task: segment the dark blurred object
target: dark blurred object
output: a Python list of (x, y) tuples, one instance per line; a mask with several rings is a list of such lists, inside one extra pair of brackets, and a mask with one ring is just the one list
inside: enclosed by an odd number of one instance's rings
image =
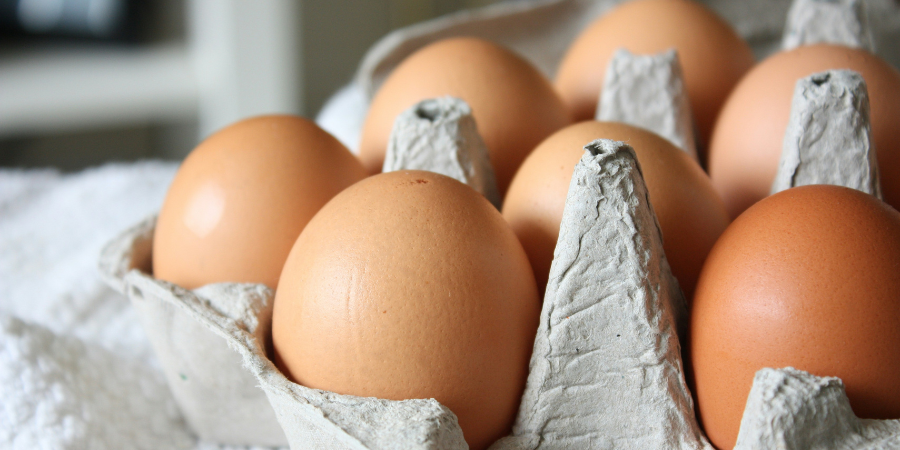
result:
[(0, 36), (26, 39), (39, 38), (71, 38), (106, 41), (137, 42), (146, 38), (147, 20), (150, 15), (148, 9), (154, 2), (135, 0), (0, 0)]

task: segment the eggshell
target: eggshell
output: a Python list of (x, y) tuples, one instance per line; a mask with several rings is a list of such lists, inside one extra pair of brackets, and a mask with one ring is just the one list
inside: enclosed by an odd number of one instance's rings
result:
[(514, 179), (503, 205), (503, 215), (515, 231), (527, 252), (542, 292), (547, 282), (548, 274), (559, 232), (565, 201), (574, 167), (584, 153), (583, 146), (596, 139), (602, 138), (623, 141), (634, 147), (663, 235), (664, 249), (669, 263), (688, 299), (693, 292), (695, 283), (707, 254), (729, 222), (724, 206), (703, 170), (689, 155), (658, 135), (643, 129), (619, 123), (587, 121), (564, 128), (542, 142), (525, 161)]
[(706, 260), (695, 294), (690, 325), (690, 350), (699, 415), (710, 440), (719, 448), (733, 448), (755, 372), (765, 367), (780, 368), (791, 366), (819, 376), (837, 376), (843, 380), (853, 411), (862, 418), (900, 419), (900, 276), (900, 213), (870, 195), (845, 187), (817, 185), (793, 188), (764, 199), (746, 211), (724, 232)]
[(768, 195), (777, 171), (784, 137), (790, 117), (790, 109), (795, 85), (798, 79), (830, 69), (849, 69), (861, 73), (868, 87), (872, 138), (881, 172), (882, 188), (885, 201), (895, 207), (900, 206), (900, 127), (897, 120), (900, 115), (900, 73), (875, 55), (859, 49), (826, 44), (817, 44), (778, 53), (763, 61), (748, 74), (733, 91), (723, 108), (716, 124), (709, 151), (709, 173), (731, 216), (735, 217), (756, 202)]
[(189, 289), (216, 282), (238, 282), (261, 283), (275, 289), (282, 267), (295, 240), (311, 217), (335, 194), (366, 176), (363, 166), (340, 142), (308, 120), (297, 117), (283, 115), (257, 117), (238, 122), (213, 134), (192, 151), (179, 169), (170, 187), (159, 215), (153, 241), (153, 270), (155, 277)]
[(449, 177), (426, 171), (401, 171), (376, 175), (348, 189), (327, 204), (300, 235), (284, 268), (274, 304), (273, 339), (277, 363), (286, 376), (304, 386), (346, 394), (392, 399), (435, 398), (455, 413), (469, 446), (481, 450), (510, 432), (524, 387), (539, 316), (539, 298), (526, 254), (499, 212), (478, 192)]
[(752, 50), (727, 22), (699, 3), (688, 0), (635, 0), (625, 2), (598, 19), (582, 32), (570, 47), (559, 66), (554, 83), (573, 118), (579, 121), (594, 118), (597, 105), (608, 64), (615, 50), (624, 48), (635, 54), (654, 54), (674, 48), (678, 54), (683, 71), (685, 87), (689, 97), (700, 144), (707, 144), (716, 117), (728, 94), (744, 73), (752, 67), (755, 61)]
[(436, 42), (413, 53), (392, 72), (373, 99), (362, 130), (359, 156), (370, 173), (381, 172), (388, 140), (394, 121), (398, 114), (424, 99), (446, 96), (461, 98), (470, 105), (479, 131), (487, 145), (501, 195), (505, 192), (516, 170), (527, 155), (541, 140), (570, 123), (567, 111), (548, 80), (531, 64), (513, 52), (490, 42), (474, 38), (454, 38)]

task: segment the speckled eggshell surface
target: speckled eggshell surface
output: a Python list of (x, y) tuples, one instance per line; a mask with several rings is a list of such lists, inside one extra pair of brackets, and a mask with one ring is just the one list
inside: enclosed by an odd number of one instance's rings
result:
[(554, 83), (574, 120), (593, 119), (610, 59), (617, 49), (624, 48), (635, 54), (654, 54), (674, 48), (678, 53), (700, 143), (707, 143), (716, 117), (727, 96), (743, 74), (751, 68), (755, 61), (751, 48), (731, 27), (726, 21), (701, 4), (690, 0), (636, 0), (623, 3), (598, 19), (580, 34), (568, 50), (559, 66)]
[(510, 432), (525, 384), (540, 311), (538, 294), (526, 254), (499, 212), (478, 192), (451, 178), (425, 171), (400, 171), (375, 175), (343, 192), (326, 205), (301, 234), (285, 266), (276, 295), (273, 318), (273, 339), (277, 363), (286, 376), (304, 386), (346, 394), (392, 399), (435, 398), (456, 413), (467, 443), (474, 449), (483, 449)]
[(179, 169), (166, 196), (156, 225), (153, 247), (153, 271), (155, 277), (189, 289), (216, 282), (261, 283), (275, 289), (284, 263), (297, 237), (314, 214), (337, 193), (367, 176), (361, 163), (336, 139), (310, 121), (296, 116), (278, 115), (256, 117), (240, 121), (213, 134), (192, 151)]
[(596, 139), (603, 138), (624, 141), (634, 148), (663, 234), (664, 251), (673, 271), (687, 297), (693, 293), (695, 283), (707, 254), (729, 222), (724, 206), (701, 167), (686, 153), (652, 132), (625, 124), (610, 122), (588, 121), (572, 125), (554, 134), (539, 145), (523, 164), (512, 183), (503, 206), (503, 215), (515, 231), (529, 256), (540, 288), (545, 288), (558, 236), (566, 198), (574, 167), (584, 153), (583, 146)]
[(381, 173), (388, 140), (394, 121), (398, 114), (422, 100), (445, 96), (461, 98), (471, 107), (478, 129), (489, 151), (490, 159), (501, 195), (505, 192), (517, 168), (528, 154), (541, 140), (570, 123), (569, 116), (561, 100), (548, 80), (526, 60), (508, 49), (484, 40), (473, 38), (451, 38), (424, 47), (408, 57), (390, 74), (373, 99), (363, 127), (360, 146), (360, 158), (370, 173)]
[(820, 376), (837, 376), (843, 380), (853, 411), (862, 418), (900, 419), (900, 276), (900, 213), (871, 195), (844, 187), (817, 185), (789, 189), (764, 199), (746, 211), (723, 234), (711, 252), (702, 271), (693, 304), (690, 329), (690, 360), (693, 366), (698, 412), (704, 428), (712, 443), (722, 449), (734, 447), (750, 387), (757, 369), (791, 367)]
[(798, 79), (830, 69), (849, 69), (860, 73), (866, 81), (869, 95), (872, 139), (875, 147), (881, 175), (882, 188), (885, 201), (895, 207), (900, 206), (900, 72), (876, 56), (863, 50), (828, 44), (816, 44), (778, 53), (764, 60), (743, 78), (728, 99), (717, 121), (709, 150), (708, 167), (710, 175), (732, 217), (736, 217), (754, 203), (768, 195), (778, 168), (785, 133), (790, 117), (790, 111), (795, 85)]

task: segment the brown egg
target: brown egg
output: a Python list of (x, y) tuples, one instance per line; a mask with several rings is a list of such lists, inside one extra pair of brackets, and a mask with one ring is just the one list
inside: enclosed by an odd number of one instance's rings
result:
[(609, 62), (615, 50), (624, 48), (635, 54), (653, 54), (675, 48), (679, 57), (700, 143), (707, 144), (716, 117), (728, 94), (744, 73), (752, 67), (755, 60), (751, 49), (724, 20), (699, 3), (688, 0), (636, 0), (623, 3), (594, 22), (572, 44), (559, 66), (554, 84), (574, 119), (579, 121), (593, 119)]
[(153, 242), (153, 269), (155, 277), (189, 289), (216, 282), (251, 282), (276, 287), (283, 265), (294, 242), (311, 217), (334, 195), (366, 176), (363, 166), (340, 142), (308, 120), (284, 115), (257, 117), (240, 121), (217, 132), (201, 143), (184, 161), (170, 187), (158, 218)]
[(480, 194), (459, 182), (433, 172), (404, 171), (376, 175), (344, 191), (327, 204), (300, 235), (285, 266), (274, 305), (273, 336), (277, 364), (289, 378), (305, 386), (341, 393), (390, 399), (435, 398), (456, 414), (468, 445), (481, 450), (510, 432), (525, 384), (540, 310), (537, 290), (526, 255), (515, 236), (498, 211)]
[(595, 139), (603, 138), (625, 141), (634, 148), (647, 185), (651, 201), (661, 227), (666, 257), (688, 300), (693, 292), (695, 283), (707, 254), (729, 222), (724, 206), (700, 166), (684, 152), (652, 132), (620, 123), (588, 121), (573, 125), (557, 132), (540, 144), (525, 161), (514, 179), (503, 205), (503, 215), (515, 231), (528, 254), (542, 293), (547, 281), (571, 178), (575, 165), (584, 153), (583, 146)]
[(735, 217), (756, 202), (768, 195), (779, 164), (784, 136), (790, 117), (790, 110), (795, 84), (798, 79), (830, 69), (849, 69), (859, 72), (867, 82), (871, 107), (871, 131), (881, 173), (882, 187), (885, 201), (896, 207), (900, 206), (900, 128), (896, 119), (900, 116), (900, 73), (878, 57), (862, 50), (833, 45), (822, 44), (801, 47), (773, 55), (758, 65), (742, 80), (729, 97), (717, 121), (709, 151), (709, 173), (731, 216)]
[(900, 419), (900, 276), (900, 213), (870, 195), (844, 187), (819, 185), (793, 188), (764, 199), (746, 211), (724, 233), (711, 251), (702, 272), (692, 307), (690, 356), (693, 364), (698, 411), (704, 427), (713, 444), (722, 449), (733, 448), (755, 372), (765, 367), (780, 368), (791, 366), (821, 376), (839, 376), (844, 382), (853, 411), (863, 418)]
[(485, 141), (501, 195), (505, 192), (516, 170), (527, 155), (540, 141), (558, 129), (570, 124), (570, 120), (564, 106), (548, 80), (528, 62), (511, 51), (490, 42), (473, 38), (454, 38), (440, 41), (424, 47), (408, 57), (393, 71), (374, 97), (363, 127), (360, 148), (360, 158), (371, 174), (381, 172), (389, 136), (396, 116), (421, 100), (448, 95), (463, 99), (470, 105), (480, 133)]

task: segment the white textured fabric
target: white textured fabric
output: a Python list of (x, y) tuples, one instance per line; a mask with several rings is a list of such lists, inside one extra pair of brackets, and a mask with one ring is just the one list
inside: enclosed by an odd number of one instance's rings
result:
[(177, 167), (176, 163), (144, 162), (129, 164), (113, 164), (68, 175), (49, 170), (0, 170), (0, 449), (189, 449), (208, 450), (245, 449), (198, 441), (189, 430), (173, 400), (135, 312), (125, 297), (107, 288), (97, 273), (97, 260), (102, 246), (124, 229), (158, 210)]
[(355, 83), (351, 83), (338, 90), (325, 104), (319, 112), (316, 118), (316, 123), (321, 127), (333, 135), (355, 154), (359, 154), (359, 143), (361, 132), (368, 106), (368, 99), (363, 89)]
[(154, 370), (147, 370), (146, 364), (118, 356), (100, 346), (87, 344), (75, 337), (56, 335), (48, 329), (0, 314), (0, 396), (3, 400), (0, 409), (0, 445), (12, 449), (82, 449), (111, 450), (124, 448), (159, 449), (188, 449), (195, 441), (183, 423), (161, 374)]
[(96, 273), (97, 259), (102, 246), (123, 230), (159, 208), (177, 165), (172, 163), (147, 162), (130, 165), (109, 165), (72, 175), (64, 175), (51, 171), (0, 171), (0, 310), (48, 328), (57, 334), (71, 335), (104, 347), (118, 354), (145, 361), (152, 360), (152, 353), (128, 301), (106, 287)]

